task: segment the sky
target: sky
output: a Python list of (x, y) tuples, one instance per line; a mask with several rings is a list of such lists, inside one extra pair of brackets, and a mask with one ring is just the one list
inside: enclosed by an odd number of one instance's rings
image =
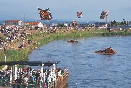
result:
[[(24, 20), (24, 18), (27, 20), (31, 20), (29, 19), (36, 20), (40, 20), (39, 13), (37, 8), (40, 7), (41, 9), (45, 9), (49, 8), (53, 17), (52, 21), (53, 20), (72, 20), (88, 22), (89, 21), (105, 21), (105, 19), (100, 19), (100, 15), (102, 11), (106, 11), (109, 10), (108, 21), (114, 21), (112, 20), (121, 21), (124, 19), (130, 21), (131, 21), (131, 0), (0, 0), (0, 20), (12, 20), (16, 19), (20, 20)], [(77, 12), (82, 12), (83, 14), (82, 18), (77, 18)]]

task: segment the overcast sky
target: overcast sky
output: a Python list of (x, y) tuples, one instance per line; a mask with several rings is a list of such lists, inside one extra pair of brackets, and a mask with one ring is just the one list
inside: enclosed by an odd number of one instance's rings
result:
[[(24, 13), (25, 15), (25, 19), (32, 19), (39, 20), (39, 14), (37, 8), (39, 7), (43, 9), (49, 8), (52, 14), (54, 20), (79, 20), (88, 22), (89, 21), (103, 21), (105, 20), (101, 20), (100, 17), (101, 12), (104, 10), (104, 11), (109, 10), (108, 22), (109, 21), (114, 20), (118, 21), (122, 21), (122, 19), (131, 20), (131, 0), (0, 0), (0, 20), (14, 19), (18, 19), (23, 20), (24, 18)], [(77, 18), (76, 12), (80, 12), (81, 10), (83, 13), (83, 17), (81, 18)]]

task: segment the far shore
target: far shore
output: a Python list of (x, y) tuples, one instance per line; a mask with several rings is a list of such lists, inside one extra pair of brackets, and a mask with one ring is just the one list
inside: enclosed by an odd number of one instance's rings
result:
[[(92, 28), (89, 28), (85, 29), (81, 29), (77, 30), (71, 29), (72, 30), (63, 29), (57, 30), (53, 32), (49, 31), (41, 30), (29, 30), (23, 31), (28, 35), (23, 38), (21, 38), (15, 41), (9, 43), (8, 41), (7, 45), (9, 46), (6, 46), (6, 50), (2, 51), (0, 51), (1, 57), (0, 55), (0, 60), (3, 61), (5, 60), (5, 54), (6, 56), (6, 60), (9, 61), (15, 61), (28, 60), (28, 56), (33, 50), (38, 48), (43, 45), (48, 43), (54, 40), (57, 40), (65, 38), (76, 39), (80, 37), (84, 37), (99, 36), (109, 36), (122, 35), (120, 36), (125, 35), (123, 36), (127, 35), (131, 35), (131, 31), (126, 30), (125, 32), (125, 30), (123, 31), (119, 30), (111, 32), (109, 30), (105, 29), (98, 29)], [(18, 48), (22, 43), (23, 45), (23, 39), (24, 41), (24, 46), (20, 48)], [(29, 40), (31, 41), (29, 44)], [(4, 37), (3, 38), (4, 40)]]

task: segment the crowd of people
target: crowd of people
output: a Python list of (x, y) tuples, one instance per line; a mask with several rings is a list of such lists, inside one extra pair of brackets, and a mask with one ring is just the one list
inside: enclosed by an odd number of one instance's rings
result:
[[(10, 68), (8, 68), (5, 70), (1, 70), (0, 73), (0, 80), (2, 80), (6, 79), (7, 80), (2, 83), (7, 84), (8, 84), (12, 82), (12, 84), (14, 87), (15, 88), (20, 88), (20, 87), (23, 83), (23, 87), (24, 85), (26, 86), (32, 84), (30, 85), (36, 86), (34, 85), (39, 85), (43, 87), (41, 88), (49, 88), (50, 86), (54, 86), (53, 88), (55, 88), (55, 84), (56, 86), (61, 80), (62, 82), (62, 80), (66, 73), (67, 75), (68, 73), (68, 69), (64, 68), (65, 69), (56, 68), (54, 63), (53, 66), (49, 69), (44, 69), (43, 67), (40, 69), (36, 70), (30, 67), (24, 68), (18, 68), (17, 72), (16, 72)], [(13, 85), (13, 83), (17, 83), (20, 85)], [(15, 87), (16, 86), (18, 87)]]
[(12, 48), (16, 47), (15, 46), (14, 44), (13, 46), (13, 41), (21, 39), (21, 40), (25, 40), (23, 39), (27, 36), (26, 35), (22, 29), (22, 27), (16, 26), (1, 26), (0, 28), (0, 32), (3, 36), (5, 39), (6, 40), (2, 40), (2, 38), (0, 42), (1, 47)]
[[(1, 35), (0, 42), (0, 50), (4, 49), (2, 48), (5, 47), (7, 48), (5, 49), (18, 49), (23, 48), (27, 46), (31, 43), (32, 40), (30, 40), (26, 39), (28, 35), (31, 35), (32, 34), (32, 30), (33, 30), (33, 34), (39, 30), (39, 29), (28, 28), (24, 27), (26, 28), (21, 27), (23, 26), (13, 25), (8, 26), (10, 25), (3, 25), (5, 26), (0, 26), (0, 37)], [(41, 29), (41, 33), (43, 29), (43, 32), (56, 33), (65, 32), (69, 32), (69, 30), (71, 30), (76, 29), (72, 26), (67, 26), (67, 25), (64, 27), (59, 27), (53, 26), (45, 27), (42, 29), (41, 27), (40, 31)], [(19, 43), (17, 45), (13, 43), (15, 42), (13, 41), (16, 41), (19, 40)], [(83, 28), (80, 28), (77, 30), (83, 30), (83, 31), (87, 29)], [(6, 39), (2, 39), (2, 37), (4, 38)]]

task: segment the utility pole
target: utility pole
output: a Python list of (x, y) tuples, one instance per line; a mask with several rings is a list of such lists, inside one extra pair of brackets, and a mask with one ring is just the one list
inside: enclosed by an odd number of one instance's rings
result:
[(107, 16), (106, 18), (106, 25), (107, 23)]
[(23, 26), (25, 29), (25, 15), (24, 13), (24, 19)]

